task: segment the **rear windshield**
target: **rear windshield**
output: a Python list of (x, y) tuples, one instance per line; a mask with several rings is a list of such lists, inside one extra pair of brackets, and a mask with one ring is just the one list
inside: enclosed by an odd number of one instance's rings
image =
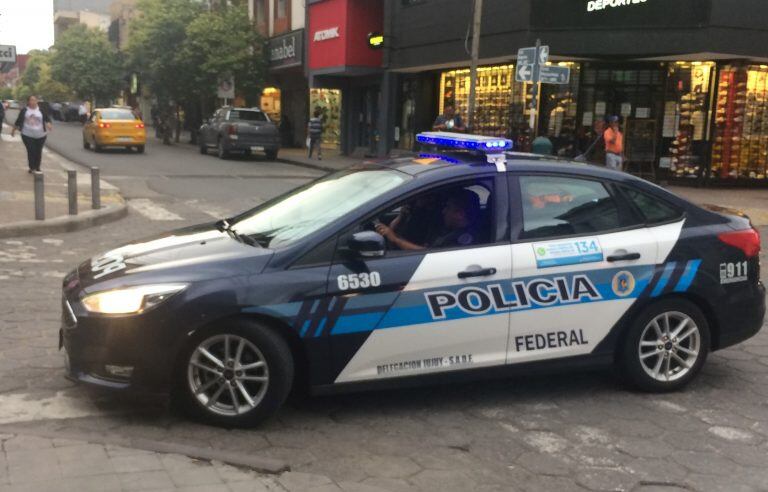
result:
[(100, 112), (102, 120), (135, 120), (139, 118), (134, 115), (130, 110), (122, 109), (107, 109)]
[(229, 113), (229, 120), (254, 121), (267, 121), (267, 117), (263, 112), (250, 110), (231, 110)]

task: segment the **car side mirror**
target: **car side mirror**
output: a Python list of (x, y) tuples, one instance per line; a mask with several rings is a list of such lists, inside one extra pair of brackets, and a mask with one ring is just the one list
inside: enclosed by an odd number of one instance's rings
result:
[(386, 251), (386, 245), (384, 237), (378, 233), (373, 231), (361, 231), (353, 234), (347, 243), (348, 249), (361, 257), (371, 258), (384, 256)]

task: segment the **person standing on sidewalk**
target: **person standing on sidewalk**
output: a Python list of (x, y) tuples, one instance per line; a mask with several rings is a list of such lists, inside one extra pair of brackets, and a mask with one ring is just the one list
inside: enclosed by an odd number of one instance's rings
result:
[(604, 138), (606, 157), (606, 168), (617, 170), (623, 170), (624, 137), (619, 127), (619, 117), (614, 115), (609, 118), (609, 127), (603, 134)]
[(20, 112), (12, 130), (11, 136), (15, 135), (16, 130), (20, 131), (22, 139), (27, 151), (29, 169), (28, 173), (39, 172), (41, 164), (43, 146), (44, 146), (47, 134), (52, 128), (52, 123), (49, 115), (39, 107), (36, 96), (29, 96), (27, 100), (27, 105)]
[(312, 158), (314, 149), (317, 148), (317, 156), (318, 160), (322, 160), (322, 145), (321, 147), (322, 140), (323, 128), (322, 111), (320, 108), (316, 108), (313, 114), (314, 116), (308, 121), (308, 138), (309, 142), (308, 147), (308, 158)]

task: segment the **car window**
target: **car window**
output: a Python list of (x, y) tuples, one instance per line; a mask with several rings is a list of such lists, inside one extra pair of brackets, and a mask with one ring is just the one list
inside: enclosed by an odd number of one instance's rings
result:
[(303, 238), (351, 212), (364, 204), (412, 179), (409, 175), (391, 169), (367, 168), (334, 173), (305, 187), (285, 195), (272, 202), (241, 215), (234, 222), (233, 231), (249, 236), (264, 247), (276, 248), (287, 245)]
[(389, 252), (416, 250), (435, 250), (476, 246), (492, 243), (494, 217), (493, 202), (493, 182), (489, 179), (479, 179), (423, 192), (387, 209), (382, 213), (360, 225), (357, 230), (376, 230), (387, 238), (387, 248)]
[(523, 215), (523, 238), (542, 238), (599, 233), (616, 229), (622, 226), (618, 206), (615, 200), (601, 182), (582, 179), (551, 176), (521, 176), (520, 181)]
[(267, 117), (263, 112), (250, 110), (231, 110), (229, 113), (229, 120), (248, 121), (267, 121)]
[(681, 217), (682, 213), (679, 209), (654, 196), (636, 189), (628, 187), (621, 187), (629, 199), (637, 208), (643, 216), (645, 222), (651, 224), (671, 221)]
[(101, 119), (106, 120), (134, 120), (139, 118), (134, 115), (132, 111), (125, 109), (106, 109), (100, 112)]

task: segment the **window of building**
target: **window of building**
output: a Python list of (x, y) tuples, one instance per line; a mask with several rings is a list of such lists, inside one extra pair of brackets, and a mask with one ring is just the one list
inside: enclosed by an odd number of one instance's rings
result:
[(290, 30), (290, 19), (291, 15), (290, 8), (290, 0), (274, 0), (274, 30), (273, 34), (278, 34), (286, 32)]
[(268, 35), (269, 23), (268, 9), (268, 5), (267, 0), (253, 0), (254, 23), (258, 31), (263, 35)]
[(521, 176), (520, 180), (523, 216), (523, 238), (530, 239), (549, 238), (574, 235), (583, 235), (601, 233), (617, 229), (622, 226), (618, 205), (612, 196), (601, 182), (581, 179), (549, 176)]

